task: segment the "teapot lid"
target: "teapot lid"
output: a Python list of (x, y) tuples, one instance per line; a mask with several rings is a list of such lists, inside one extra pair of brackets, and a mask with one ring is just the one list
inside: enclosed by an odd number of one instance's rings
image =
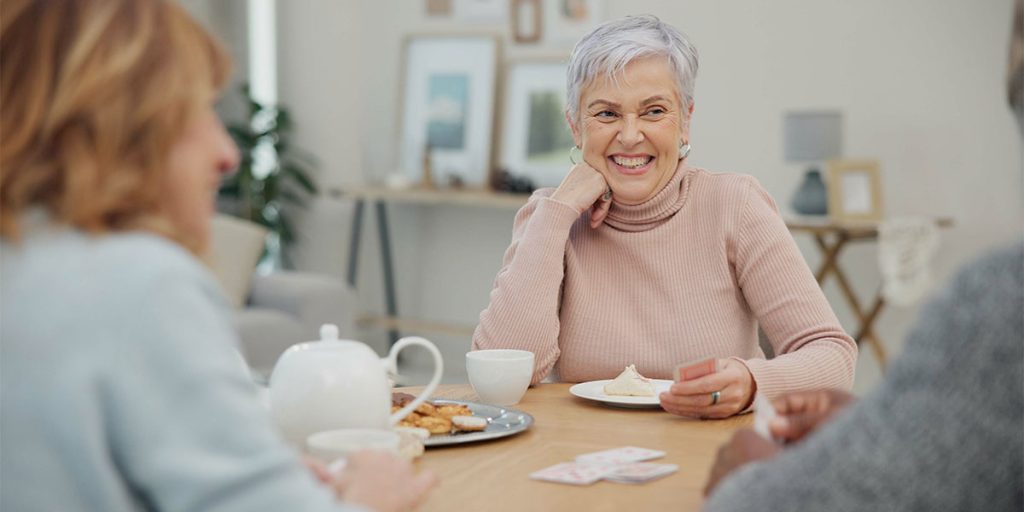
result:
[(334, 324), (323, 324), (320, 329), (320, 341), (335, 341), (339, 339), (339, 328)]

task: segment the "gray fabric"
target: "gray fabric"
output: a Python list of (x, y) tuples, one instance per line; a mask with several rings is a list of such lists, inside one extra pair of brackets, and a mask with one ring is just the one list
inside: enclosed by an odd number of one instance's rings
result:
[(0, 242), (0, 313), (0, 446), (0, 509), (14, 511), (56, 511), (213, 510), (222, 511), (339, 510), (333, 494), (318, 484), (274, 431), (238, 356), (228, 303), (207, 270), (181, 248), (161, 238), (141, 233), (88, 237), (69, 230), (36, 230), (16, 246)]
[(279, 357), (287, 348), (296, 343), (318, 339), (320, 326), (325, 323), (337, 324), (343, 338), (351, 337), (355, 330), (355, 320), (358, 304), (354, 291), (344, 283), (327, 275), (294, 271), (281, 271), (266, 275), (253, 275), (248, 304), (234, 313), (234, 324), (238, 331), (243, 353), (254, 372), (268, 377)]
[(1017, 244), (979, 260), (961, 272), (948, 289), (926, 307), (908, 338), (904, 354), (894, 363), (884, 383), (816, 434), (772, 460), (747, 466), (723, 482), (704, 507), (708, 511), (863, 510), (932, 511), (1019, 511), (1024, 509), (1024, 369), (1024, 244)]
[(248, 307), (233, 312), (233, 324), (241, 340), (242, 354), (253, 372), (261, 376), (264, 383), (268, 379), (276, 362), (284, 351), (293, 344), (314, 339), (318, 336), (308, 334), (294, 317), (277, 309)]

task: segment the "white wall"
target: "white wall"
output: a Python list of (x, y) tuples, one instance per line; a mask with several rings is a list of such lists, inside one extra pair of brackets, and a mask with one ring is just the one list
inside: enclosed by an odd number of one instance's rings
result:
[[(882, 163), (886, 206), (890, 213), (943, 215), (955, 218), (955, 227), (945, 231), (935, 270), (940, 279), (993, 243), (1021, 235), (1024, 216), (1020, 139), (1005, 101), (1004, 79), (1012, 0), (912, 0), (812, 1), (607, 0), (605, 18), (651, 12), (687, 32), (701, 52), (690, 163), (714, 170), (743, 172), (757, 176), (784, 208), (801, 175), (801, 168), (782, 161), (781, 116), (784, 110), (822, 107), (843, 109), (845, 117), (844, 149), (848, 156), (877, 158)], [(322, 1), (279, 1), (281, 101), (293, 109), (298, 127), (296, 142), (318, 154), (323, 163), (321, 183), (329, 188), (379, 180), (397, 166), (398, 105), (402, 40), (408, 33), (507, 32), (505, 25), (467, 27), (424, 17), (423, 2), (406, 0)], [(400, 206), (390, 209), (399, 287), (399, 308), (403, 314), (472, 324), (487, 303), (490, 286), (511, 232), (512, 211)], [(368, 310), (384, 310), (374, 227), (366, 223), (361, 253), (360, 294)], [(878, 281), (873, 244), (851, 248), (842, 260), (862, 297), (873, 293)], [(876, 328), (891, 349), (897, 351), (917, 308), (885, 310)], [(878, 376), (871, 355), (864, 350), (857, 385), (863, 389)], [(855, 326), (833, 283), (825, 291), (847, 329)], [(505, 46), (508, 56), (569, 51), (567, 47)], [(469, 338), (430, 336), (456, 354), (468, 346)], [(321, 252), (319, 268), (339, 268), (345, 253)], [(820, 260), (809, 240), (798, 240), (813, 267)], [(366, 339), (383, 344), (383, 333), (366, 332)], [(337, 233), (323, 233), (337, 245), (345, 240)]]

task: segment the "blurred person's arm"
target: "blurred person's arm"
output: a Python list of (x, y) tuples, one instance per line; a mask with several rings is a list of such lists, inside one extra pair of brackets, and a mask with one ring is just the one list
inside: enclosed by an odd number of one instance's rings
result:
[(766, 461), (749, 464), (722, 481), (708, 499), (706, 511), (817, 510), (1020, 510), (1024, 500), (1021, 453), (1024, 449), (1024, 396), (1020, 391), (1024, 376), (1024, 245), (1019, 244), (970, 266), (940, 297), (926, 307), (908, 339), (904, 354), (894, 363), (884, 383), (858, 403), (848, 407), (816, 433)]
[[(229, 307), (212, 280), (194, 265), (155, 265), (150, 279), (131, 285), (124, 299), (122, 320), (115, 327), (121, 340), (136, 332), (135, 342), (118, 348), (109, 377), (99, 384), (104, 416), (108, 418), (108, 439), (114, 462), (124, 479), (152, 508), (164, 511), (207, 510), (230, 511), (283, 510), (363, 510), (340, 502), (330, 486), (319, 483), (295, 450), (285, 444), (271, 424), (268, 413), (257, 400), (253, 383), (237, 363), (235, 335), (229, 322)], [(389, 469), (388, 475), (363, 475), (346, 489), (364, 494), (375, 489), (383, 494), (413, 481), (403, 472), (409, 463), (391, 459), (374, 467)], [(403, 480), (392, 481), (385, 478), (396, 471)]]

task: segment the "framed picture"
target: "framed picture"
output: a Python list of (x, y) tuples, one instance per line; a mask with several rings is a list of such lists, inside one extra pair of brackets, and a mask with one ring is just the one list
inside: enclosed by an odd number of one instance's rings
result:
[(425, 0), (426, 16), (450, 16), (452, 12), (451, 0)]
[(535, 43), (541, 40), (541, 31), (542, 9), (541, 0), (511, 0), (512, 38), (515, 43)]
[(568, 156), (569, 150), (574, 144), (571, 132), (565, 119), (566, 63), (552, 59), (510, 63), (507, 70), (504, 108), (503, 108), (500, 164), (514, 174), (528, 177), (539, 187), (558, 185), (571, 166)]
[(428, 164), (435, 185), (447, 183), (454, 178), (469, 186), (485, 186), (491, 165), (491, 149), (495, 94), (495, 77), (499, 38), (492, 36), (415, 36), (406, 40), (402, 95), (401, 170), (414, 183), (420, 183)]
[(884, 214), (883, 209), (881, 179), (878, 161), (870, 160), (834, 160), (828, 162), (828, 209), (830, 216), (839, 220), (861, 220), (866, 221), (881, 220)]
[(544, 31), (549, 42), (556, 44), (573, 45), (584, 35), (603, 21), (604, 11), (604, 0), (549, 0), (544, 3), (545, 9), (543, 18), (544, 22)]

